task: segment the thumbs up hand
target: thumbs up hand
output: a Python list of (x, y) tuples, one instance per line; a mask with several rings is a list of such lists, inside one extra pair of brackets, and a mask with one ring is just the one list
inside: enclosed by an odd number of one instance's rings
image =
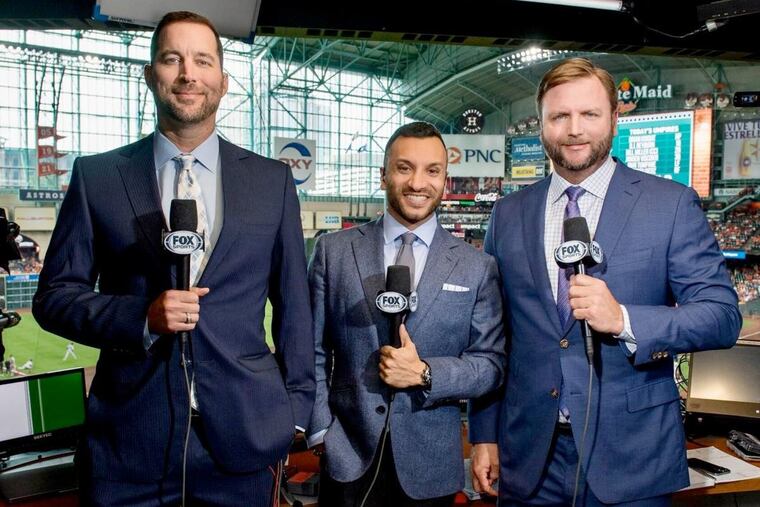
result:
[(425, 363), (419, 358), (416, 347), (403, 323), (400, 327), (401, 348), (396, 348), (389, 346), (385, 346), (380, 349), (380, 361), (379, 365), (380, 377), (385, 383), (392, 387), (399, 389), (423, 385), (422, 374), (425, 369)]

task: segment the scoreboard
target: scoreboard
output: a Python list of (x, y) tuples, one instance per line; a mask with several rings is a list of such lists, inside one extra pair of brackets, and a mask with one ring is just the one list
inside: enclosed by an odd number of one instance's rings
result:
[(712, 128), (712, 109), (695, 110), (627, 116), (623, 116), (618, 119), (618, 135), (613, 139), (612, 154), (632, 168), (672, 180), (694, 188), (701, 197), (708, 197), (710, 190), (709, 186), (711, 162)]

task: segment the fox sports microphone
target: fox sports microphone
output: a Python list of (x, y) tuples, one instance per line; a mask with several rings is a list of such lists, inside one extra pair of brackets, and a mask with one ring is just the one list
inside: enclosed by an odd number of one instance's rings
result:
[[(191, 253), (204, 248), (203, 237), (196, 232), (198, 219), (196, 201), (192, 199), (172, 199), (170, 210), (170, 231), (163, 236), (163, 245), (165, 249), (176, 256), (176, 289), (181, 290), (190, 290), (190, 265)], [(185, 331), (179, 333), (181, 339), (184, 343), (190, 335)]]
[(391, 318), (390, 339), (390, 344), (398, 349), (401, 345), (400, 334), (400, 327), (409, 311), (416, 312), (417, 304), (417, 294), (411, 290), (411, 274), (408, 266), (400, 265), (391, 265), (387, 267), (386, 284), (386, 289), (378, 294), (376, 301), (376, 307)]
[[(555, 260), (561, 269), (572, 267), (575, 274), (586, 274), (586, 269), (602, 262), (603, 258), (601, 249), (598, 243), (591, 241), (588, 226), (585, 217), (573, 217), (565, 220), (563, 224), (563, 231), (564, 241), (554, 251)], [(591, 328), (585, 320), (579, 320), (589, 363), (593, 357), (593, 341)]]

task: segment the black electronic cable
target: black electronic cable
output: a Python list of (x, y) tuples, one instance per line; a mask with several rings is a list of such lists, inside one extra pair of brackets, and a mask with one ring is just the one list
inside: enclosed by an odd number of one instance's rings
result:
[(574, 490), (572, 503), (572, 507), (575, 507), (576, 503), (580, 479), (580, 473), (583, 460), (583, 456), (588, 427), (590, 416), (591, 401), (593, 373), (593, 353), (588, 359), (589, 366), (588, 395), (587, 397), (586, 412), (581, 442), (578, 451), (578, 463), (576, 469), (576, 473)]
[(679, 39), (684, 39), (705, 31), (713, 31), (725, 25), (727, 21), (713, 21), (714, 25), (714, 28), (710, 28), (709, 22), (690, 32), (683, 34), (671, 34), (650, 26), (638, 19), (635, 15), (631, 13), (631, 19), (645, 29), (670, 38)]
[(390, 417), (395, 393), (391, 393), (391, 397), (388, 405), (385, 423), (381, 440), (378, 452), (379, 452), (378, 461), (373, 478), (365, 494), (359, 507), (364, 507), (367, 500), (376, 482), (382, 465), (383, 455), (389, 431)]
[(188, 374), (187, 367), (188, 361), (186, 355), (186, 342), (183, 340), (181, 344), (181, 365), (183, 370), (188, 398), (188, 408), (187, 412), (188, 416), (182, 455), (181, 506), (185, 507), (186, 503), (186, 476), (187, 454), (192, 423), (192, 383), (194, 379), (194, 371), (191, 379)]

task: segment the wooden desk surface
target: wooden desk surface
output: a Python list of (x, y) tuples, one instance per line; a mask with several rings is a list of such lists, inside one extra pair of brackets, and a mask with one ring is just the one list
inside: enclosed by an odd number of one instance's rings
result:
[[(676, 493), (675, 499), (686, 498), (695, 496), (716, 495), (730, 493), (734, 493), (753, 492), (760, 491), (760, 479), (754, 479), (717, 484), (714, 486), (695, 489)], [(711, 437), (698, 438), (694, 441), (687, 442), (687, 449), (691, 449), (703, 447), (713, 446), (733, 456), (738, 457), (726, 446), (726, 437)], [(760, 462), (747, 461), (751, 464), (760, 468)]]

